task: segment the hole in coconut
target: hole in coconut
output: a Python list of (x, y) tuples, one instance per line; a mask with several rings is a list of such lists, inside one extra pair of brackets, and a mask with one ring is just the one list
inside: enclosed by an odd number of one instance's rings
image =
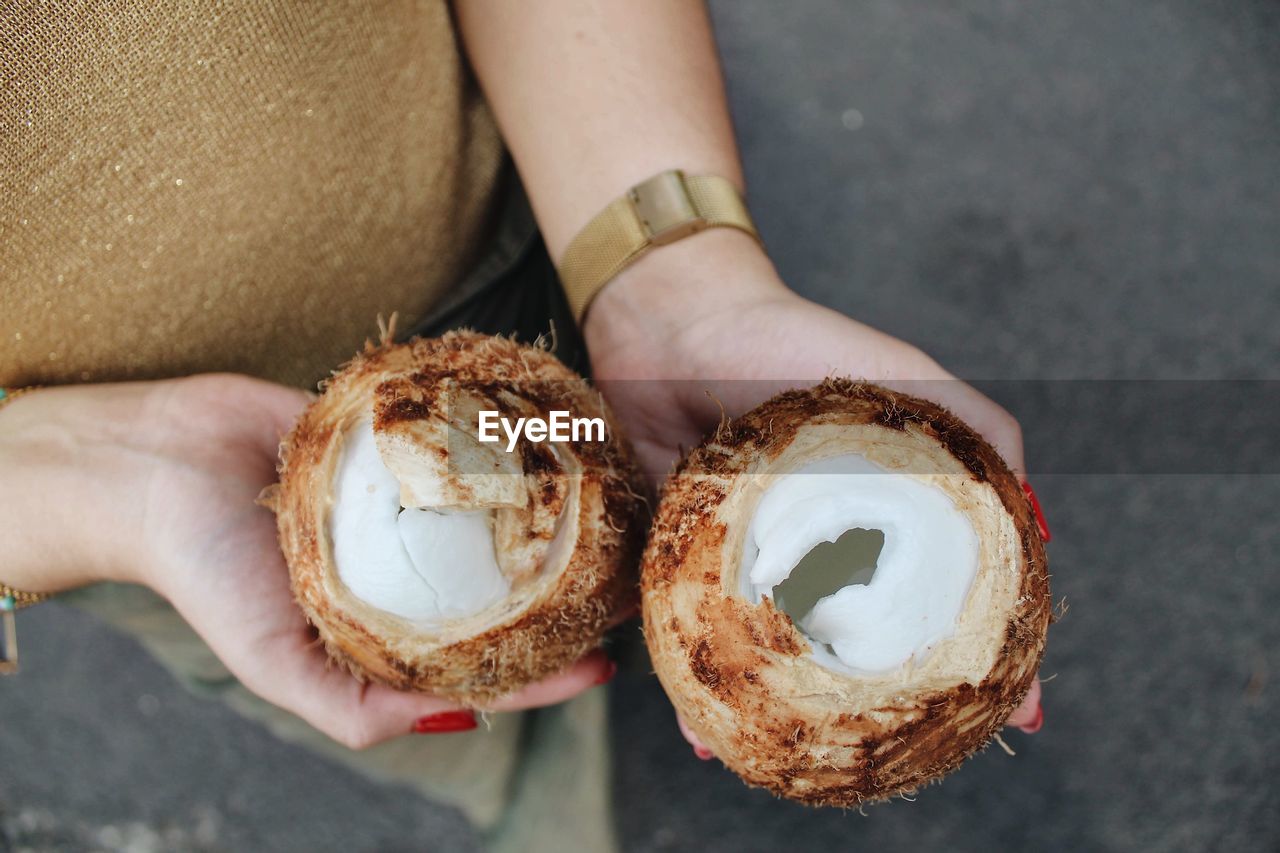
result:
[(807, 553), (797, 564), (786, 579), (772, 590), (775, 605), (789, 616), (798, 627), (820, 599), (848, 586), (869, 584), (874, 576), (885, 539), (883, 530), (854, 528), (844, 532), (834, 541), (822, 542)]
[(743, 596), (755, 603), (768, 595), (811, 641), (813, 657), (823, 666), (856, 673), (888, 672), (928, 654), (933, 646), (953, 633), (978, 567), (979, 541), (972, 523), (946, 492), (926, 480), (888, 471), (856, 453), (814, 460), (772, 480), (758, 502), (744, 539), (739, 578)]

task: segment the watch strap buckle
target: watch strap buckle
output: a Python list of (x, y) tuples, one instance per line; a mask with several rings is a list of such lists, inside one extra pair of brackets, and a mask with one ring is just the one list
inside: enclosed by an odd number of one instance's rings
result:
[(660, 173), (631, 188), (626, 195), (649, 243), (655, 246), (671, 243), (706, 227), (706, 220), (698, 209), (691, 194), (683, 170), (676, 169)]

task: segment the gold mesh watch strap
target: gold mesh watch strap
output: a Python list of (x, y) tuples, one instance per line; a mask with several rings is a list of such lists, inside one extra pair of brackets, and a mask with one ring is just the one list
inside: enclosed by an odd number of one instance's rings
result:
[(560, 263), (559, 274), (575, 318), (581, 322), (592, 299), (607, 282), (649, 250), (711, 227), (734, 227), (760, 239), (742, 196), (729, 180), (716, 176), (686, 176), (681, 170), (671, 170), (655, 176), (631, 188), (628, 193), (612, 202), (571, 241)]

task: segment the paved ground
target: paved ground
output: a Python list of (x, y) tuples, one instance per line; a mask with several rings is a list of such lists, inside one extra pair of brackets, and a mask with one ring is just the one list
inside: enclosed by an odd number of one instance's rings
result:
[[(986, 379), (1280, 378), (1280, 8), (1267, 0), (1042, 4), (997, 0), (722, 2), (714, 4), (759, 217), (780, 266), (799, 290), (923, 346), (962, 375)], [(995, 385), (989, 387), (1024, 420), (1031, 469), (1055, 535), (1050, 551), (1056, 590), (1072, 607), (1051, 634), (1046, 728), (1035, 738), (1011, 734), (1016, 759), (991, 750), (916, 801), (869, 809), (867, 816), (804, 809), (747, 789), (715, 764), (698, 762), (683, 748), (655, 680), (624, 676), (613, 694), (618, 743), (617, 800), (628, 849), (638, 851), (951, 849), (1270, 850), (1280, 848), (1280, 735), (1276, 675), (1280, 670), (1280, 479), (1274, 455), (1230, 456), (1280, 416), (1274, 384), (1255, 400), (1240, 391), (1209, 408), (1228, 411), (1202, 455), (1161, 458), (1177, 427), (1198, 419), (1201, 386), (1189, 386), (1182, 410), (1152, 425), (1159, 437), (1139, 444), (1121, 406), (1146, 385)], [(66, 610), (52, 606), (23, 616), (28, 668), (21, 680), (0, 682), (0, 849), (213, 850), (469, 850), (474, 843), (462, 820), (400, 791), (377, 788), (180, 692), (131, 643)], [(1158, 451), (1141, 473), (1121, 476), (1105, 449), (1119, 442)]]

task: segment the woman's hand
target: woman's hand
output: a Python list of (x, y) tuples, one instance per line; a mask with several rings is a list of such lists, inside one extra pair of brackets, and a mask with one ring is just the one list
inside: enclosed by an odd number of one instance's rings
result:
[[(636, 448), (649, 476), (660, 483), (684, 450), (695, 445), (726, 415), (742, 414), (784, 388), (810, 384), (832, 375), (872, 380), (943, 404), (983, 434), (998, 450), (1018, 477), (1025, 477), (1020, 425), (1007, 411), (951, 375), (919, 349), (802, 298), (786, 288), (752, 237), (729, 229), (715, 229), (656, 250), (625, 271), (599, 294), (588, 314), (584, 330), (596, 378)], [(1007, 724), (1035, 732), (1041, 722), (1038, 682)], [(700, 755), (709, 756), (683, 724), (681, 728)]]
[[(278, 443), (309, 399), (305, 393), (237, 375), (208, 375), (170, 381), (46, 389), (13, 402), (0, 417), (0, 464), (7, 474), (0, 490), (0, 510), (22, 530), (4, 581), (32, 591), (54, 590), (98, 580), (144, 583), (168, 599), (244, 686), (268, 701), (294, 713), (345, 746), (359, 749), (408, 732), (458, 731), (475, 727), (473, 716), (448, 700), (362, 683), (331, 665), (292, 597), (272, 513), (254, 503), (264, 488), (275, 481)], [(493, 710), (513, 710), (561, 702), (607, 678), (611, 664), (596, 651), (566, 671), (496, 703)]]

